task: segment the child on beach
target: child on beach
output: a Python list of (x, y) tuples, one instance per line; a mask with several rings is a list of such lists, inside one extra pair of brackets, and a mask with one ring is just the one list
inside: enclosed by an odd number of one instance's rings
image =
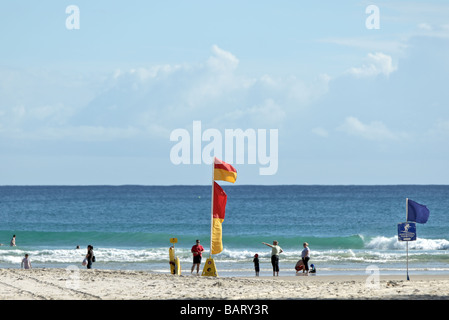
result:
[(29, 255), (27, 254), (25, 254), (25, 256), (22, 261), (21, 264), (21, 268), (27, 269), (31, 269), (31, 262), (29, 258)]
[(259, 267), (259, 263), (258, 254), (255, 254), (254, 257), (253, 261), (254, 263), (255, 270), (256, 276), (259, 276), (259, 271), (260, 271)]

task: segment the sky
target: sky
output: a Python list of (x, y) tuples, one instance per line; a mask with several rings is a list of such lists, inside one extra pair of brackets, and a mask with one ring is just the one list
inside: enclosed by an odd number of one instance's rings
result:
[[(237, 184), (277, 185), (282, 184), (322, 185), (449, 184), (449, 3), (445, 1), (323, 1), (319, 3), (296, 1), (80, 1), (17, 1), (0, 2), (0, 185), (206, 185), (211, 183), (211, 160), (214, 155), (232, 164), (238, 171)], [(243, 147), (226, 132), (248, 134)]]

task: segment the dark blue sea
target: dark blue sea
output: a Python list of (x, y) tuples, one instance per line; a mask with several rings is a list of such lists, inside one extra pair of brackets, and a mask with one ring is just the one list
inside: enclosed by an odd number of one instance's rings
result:
[[(319, 274), (365, 274), (368, 268), (378, 267), (380, 274), (405, 274), (407, 259), (410, 274), (430, 274), (449, 273), (449, 186), (429, 185), (367, 186), (304, 186), (294, 185), (272, 186), (234, 185), (220, 183), (228, 196), (225, 219), (223, 223), (223, 252), (214, 256), (219, 276), (254, 276), (253, 256), (258, 252), (261, 263), (261, 275), (271, 275), (270, 249), (261, 243), (277, 240), (284, 251), (280, 258), (280, 275), (295, 275), (294, 267), (300, 256), (303, 242), (308, 242), (311, 250), (311, 262), (315, 265)], [(206, 249), (202, 261), (209, 257), (211, 186), (0, 186), (0, 268), (19, 268), (24, 254), (29, 253), (34, 268), (53, 268), (80, 267), (88, 244), (93, 245), (97, 261), (93, 264), (96, 269), (146, 270), (150, 272), (169, 273), (169, 256), (170, 238), (178, 238), (174, 252), (181, 259), (182, 274), (190, 274), (192, 260), (190, 249), (198, 238)], [(430, 215), (427, 224), (417, 224), (417, 240), (408, 243), (408, 256), (405, 242), (398, 241), (397, 224), (406, 220), (406, 197), (429, 207)], [(10, 247), (9, 242), (15, 233), (17, 247)]]

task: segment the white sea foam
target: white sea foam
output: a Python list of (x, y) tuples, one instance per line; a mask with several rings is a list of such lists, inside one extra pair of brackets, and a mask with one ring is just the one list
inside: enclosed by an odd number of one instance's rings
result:
[[(336, 267), (340, 265), (363, 265), (373, 263), (381, 265), (385, 265), (401, 263), (406, 260), (405, 243), (397, 241), (397, 237), (385, 237), (379, 236), (366, 241), (365, 247), (360, 249), (311, 249), (311, 262), (324, 266)], [(15, 266), (19, 265), (25, 254), (28, 253), (33, 263), (43, 266), (54, 265), (80, 264), (86, 254), (86, 249), (34, 248), (29, 249), (4, 247), (0, 249), (0, 264), (4, 267)], [(131, 265), (144, 266), (159, 265), (163, 268), (168, 262), (169, 253), (168, 247), (148, 248), (98, 248), (94, 250), (97, 260), (96, 266), (106, 265), (110, 266), (116, 265), (121, 267)], [(449, 241), (444, 239), (419, 239), (409, 243), (409, 258), (411, 262), (416, 261), (427, 264), (431, 268), (433, 263), (447, 264), (449, 260)], [(227, 269), (233, 269), (235, 265), (242, 264), (252, 269), (254, 254), (258, 253), (260, 262), (270, 265), (271, 249), (264, 246), (259, 248), (250, 248), (246, 249), (226, 247), (220, 254), (214, 256), (215, 260)], [(301, 249), (292, 250), (286, 249), (281, 255), (281, 264), (294, 265), (301, 257)], [(182, 264), (190, 268), (192, 261), (192, 255), (189, 248), (179, 248), (175, 251)], [(210, 256), (207, 250), (203, 255), (204, 260)]]
[[(382, 250), (404, 250), (407, 244), (403, 241), (399, 241), (396, 236), (390, 237), (379, 236), (370, 240), (365, 246), (367, 249)], [(409, 241), (409, 249), (414, 250), (449, 250), (449, 241), (445, 239), (433, 239), (417, 238), (417, 241)]]

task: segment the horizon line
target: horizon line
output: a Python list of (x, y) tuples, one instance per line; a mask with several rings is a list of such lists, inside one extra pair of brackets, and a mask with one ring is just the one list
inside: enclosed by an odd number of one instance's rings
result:
[[(7, 184), (3, 185), (0, 185), (0, 187), (125, 187), (129, 186), (144, 187), (171, 187), (184, 186), (188, 187), (197, 186), (210, 186), (210, 184), (166, 184), (168, 185), (156, 184), (153, 185), (149, 184), (84, 184)], [(418, 183), (408, 184), (404, 183), (390, 184), (231, 184), (227, 183), (224, 185), (231, 186), (267, 186), (265, 187), (274, 186), (449, 186), (449, 184), (423, 183)]]

